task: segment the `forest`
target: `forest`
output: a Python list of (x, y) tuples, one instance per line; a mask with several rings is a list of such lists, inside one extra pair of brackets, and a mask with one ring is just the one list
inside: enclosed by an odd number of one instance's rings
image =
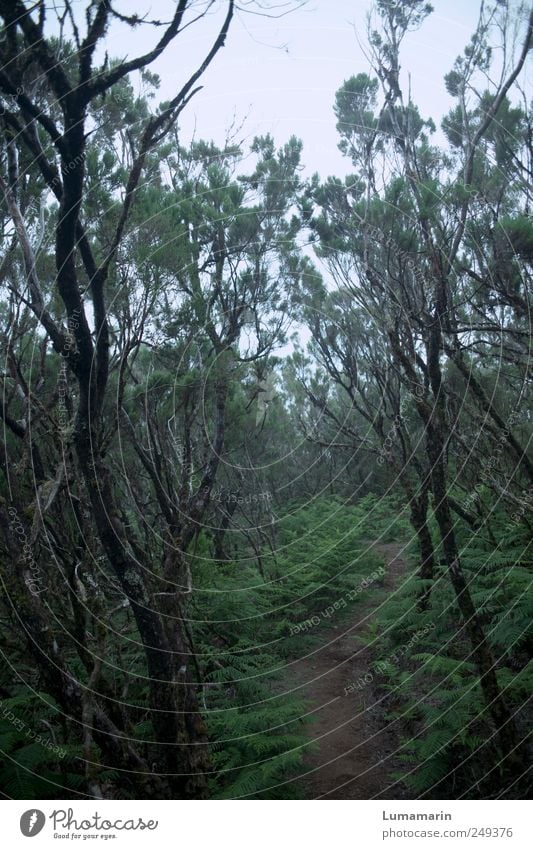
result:
[[(330, 108), (346, 170), (340, 175), (308, 172), (302, 139), (266, 132), (243, 141), (229, 118), (226, 139), (183, 138), (179, 125), (228, 43), (237, 15), (268, 14), (271, 2), (172, 0), (159, 20), (147, 4), (104, 1), (0, 0), (0, 652), (0, 796), (12, 799), (522, 799), (531, 793), (531, 592), (533, 509), (531, 310), (533, 258), (533, 115), (528, 58), (533, 48), (533, 8), (521, 0), (480, 1), (478, 20), (440, 84), (453, 106), (445, 115), (423, 115), (412, 95), (404, 44), (434, 13), (425, 0), (373, 0), (363, 40), (365, 61), (339, 82)], [(109, 35), (115, 26), (142, 35), (147, 51), (120, 59)], [(167, 100), (154, 66), (166, 50), (175, 56), (177, 85)], [(180, 76), (180, 43), (199, 26), (211, 37), (195, 41), (195, 69)], [(289, 13), (297, 27), (303, 2), (293, 1)]]

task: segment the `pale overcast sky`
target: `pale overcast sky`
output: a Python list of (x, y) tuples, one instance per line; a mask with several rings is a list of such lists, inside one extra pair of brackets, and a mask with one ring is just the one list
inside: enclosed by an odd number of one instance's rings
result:
[[(365, 40), (365, 17), (372, 3), (367, 0), (311, 0), (305, 6), (278, 20), (239, 12), (234, 20), (226, 46), (217, 56), (203, 79), (204, 88), (191, 103), (181, 120), (183, 141), (188, 141), (195, 125), (197, 137), (222, 141), (235, 113), (238, 122), (248, 116), (241, 137), (271, 132), (279, 145), (294, 133), (304, 141), (303, 158), (307, 169), (324, 175), (349, 170), (349, 165), (337, 150), (337, 136), (332, 108), (335, 92), (347, 77), (368, 69), (368, 64), (357, 42), (356, 31), (363, 44)], [(444, 88), (443, 78), (468, 41), (474, 29), (479, 9), (479, 0), (433, 0), (434, 11), (419, 31), (410, 35), (405, 41), (402, 64), (404, 72), (410, 71), (413, 97), (425, 117), (432, 116), (437, 124), (452, 103)], [(161, 98), (170, 97), (186, 79), (187, 71), (202, 58), (227, 5), (219, 0), (215, 14), (204, 24), (188, 29), (153, 67), (162, 79)], [(141, 27), (134, 31), (114, 27), (106, 45), (110, 55), (120, 57), (143, 52), (155, 39), (150, 27)], [(168, 18), (174, 4), (168, 0), (154, 0), (149, 4), (138, 1), (116, 4), (129, 13), (135, 8), (155, 18)]]

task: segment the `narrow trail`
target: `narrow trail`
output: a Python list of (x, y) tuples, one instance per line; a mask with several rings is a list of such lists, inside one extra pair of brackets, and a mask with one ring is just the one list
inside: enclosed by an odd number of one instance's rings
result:
[[(371, 685), (345, 693), (345, 688), (367, 674), (374, 659), (372, 648), (366, 647), (357, 635), (366, 631), (373, 611), (383, 600), (383, 594), (369, 591), (368, 596), (353, 608), (355, 619), (352, 625), (347, 621), (321, 633), (321, 648), (291, 665), (291, 683), (300, 687), (299, 692), (313, 710), (313, 721), (309, 728), (309, 735), (314, 744), (304, 758), (306, 772), (301, 780), (306, 798), (347, 799), (402, 798), (402, 787), (398, 784), (389, 790), (389, 786), (393, 781), (392, 772), (400, 767), (393, 755), (398, 746), (397, 733), (379, 721), (379, 711), (369, 710), (375, 702)], [(387, 569), (384, 585), (385, 592), (398, 586), (406, 568), (405, 560), (399, 555), (402, 547), (396, 543), (382, 544), (376, 543), (373, 549), (386, 559)]]

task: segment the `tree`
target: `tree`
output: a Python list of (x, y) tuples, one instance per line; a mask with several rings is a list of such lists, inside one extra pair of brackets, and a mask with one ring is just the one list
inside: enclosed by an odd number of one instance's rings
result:
[[(533, 16), (529, 13), (525, 36), (514, 67), (506, 67), (495, 90), (482, 95), (475, 109), (467, 110), (465, 101), (444, 124), (459, 154), (454, 158), (429, 143), (433, 122), (422, 120), (412, 100), (405, 102), (400, 76), (399, 48), (409, 29), (418, 27), (431, 8), (421, 2), (393, 3), (377, 2), (380, 29), (369, 29), (369, 42), (376, 81), (362, 74), (345, 83), (337, 95), (336, 108), (342, 148), (357, 168), (355, 176), (344, 185), (332, 181), (317, 193), (323, 216), (315, 224), (321, 240), (320, 250), (334, 279), (370, 323), (372, 336), (411, 399), (426, 435), (425, 446), (433, 504), (443, 555), (475, 660), (487, 707), (496, 727), (502, 753), (510, 772), (521, 769), (517, 732), (497, 681), (494, 660), (463, 569), (452, 517), (454, 510), (472, 522), (472, 517), (451, 495), (450, 448), (456, 442), (462, 445), (460, 409), (453, 402), (444, 364), (447, 356), (463, 377), (466, 385), (490, 422), (493, 435), (505, 444), (528, 475), (530, 462), (512, 428), (521, 416), (506, 420), (482, 385), (471, 357), (486, 345), (483, 330), (495, 331), (496, 321), (478, 326), (475, 316), (486, 311), (487, 284), (465, 259), (468, 253), (486, 267), (491, 251), (480, 261), (480, 246), (490, 245), (494, 237), (480, 233), (491, 205), (497, 214), (490, 196), (497, 184), (498, 210), (515, 201), (514, 175), (521, 180), (521, 169), (515, 159), (519, 145), (510, 134), (523, 124), (523, 115), (510, 107), (507, 96), (522, 70), (531, 44)], [(483, 15), (470, 46), (447, 79), (452, 91), (464, 98), (465, 91), (476, 92), (471, 80), (473, 72), (486, 70), (490, 59), (486, 39), (488, 27), (500, 15), (502, 33), (508, 38), (509, 20), (507, 5), (491, 10), (489, 22)], [(318, 333), (322, 356), (332, 364), (340, 355), (342, 368), (336, 379), (350, 378), (347, 347), (355, 344), (348, 334), (341, 350), (327, 333)], [(519, 310), (523, 300), (500, 283), (506, 305)], [(487, 162), (486, 146), (498, 146), (495, 168)], [(512, 339), (523, 338), (513, 319), (507, 329)], [(377, 115), (377, 80), (381, 87), (381, 106)], [(374, 373), (373, 378), (384, 392), (383, 376)], [(477, 288), (464, 284), (469, 277), (477, 280)], [(350, 385), (357, 385), (353, 367)], [(471, 331), (479, 341), (473, 349)], [(420, 498), (425, 491), (422, 473)], [(381, 185), (375, 174), (385, 175)], [(360, 372), (360, 358), (353, 357)]]

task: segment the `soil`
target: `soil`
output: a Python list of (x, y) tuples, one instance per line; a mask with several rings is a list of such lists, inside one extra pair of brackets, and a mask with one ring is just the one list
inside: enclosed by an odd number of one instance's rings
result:
[(392, 776), (402, 768), (395, 757), (399, 743), (396, 728), (388, 726), (383, 716), (383, 707), (377, 701), (372, 683), (356, 688), (350, 686), (367, 675), (375, 658), (371, 646), (365, 646), (361, 638), (371, 620), (373, 611), (383, 602), (384, 595), (399, 585), (407, 566), (401, 554), (402, 546), (395, 543), (383, 544), (375, 543), (372, 548), (385, 559), (388, 566), (382, 592), (368, 592), (353, 609), (357, 618), (320, 632), (321, 645), (317, 650), (291, 663), (291, 684), (308, 703), (313, 716), (308, 732), (311, 744), (304, 758), (305, 772), (301, 780), (304, 797), (315, 799), (396, 799), (406, 797), (405, 788)]

